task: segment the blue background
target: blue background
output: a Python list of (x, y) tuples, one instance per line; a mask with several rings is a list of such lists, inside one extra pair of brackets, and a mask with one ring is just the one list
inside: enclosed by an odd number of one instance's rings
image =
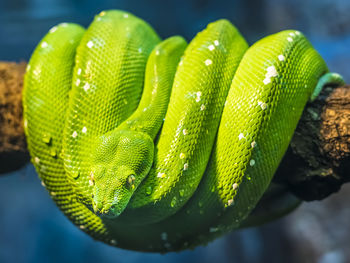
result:
[[(72, 225), (62, 214), (50, 199), (45, 189), (41, 186), (33, 167), (29, 164), (20, 170), (0, 177), (0, 262), (168, 262), (308, 262), (333, 263), (350, 262), (350, 207), (347, 201), (350, 197), (350, 186), (344, 186), (340, 192), (321, 202), (305, 203), (289, 216), (261, 227), (237, 231), (215, 241), (204, 247), (200, 247), (192, 251), (162, 255), (141, 253), (114, 248), (95, 241)], [(280, 30), (293, 28), (302, 31), (325, 59), (330, 69), (344, 75), (345, 79), (350, 83), (350, 1), (342, 0), (320, 0), (316, 1), (298, 0), (260, 0), (239, 1), (179, 0), (175, 1), (157, 0), (140, 1), (132, 0), (103, 0), (99, 1), (67, 0), (0, 0), (0, 60), (17, 61), (28, 60), (33, 49), (43, 35), (54, 25), (61, 22), (77, 22), (87, 27), (94, 15), (105, 9), (123, 9), (131, 12), (149, 22), (163, 38), (178, 33), (190, 40), (210, 22), (220, 18), (227, 18), (235, 24), (251, 44), (262, 37)]]

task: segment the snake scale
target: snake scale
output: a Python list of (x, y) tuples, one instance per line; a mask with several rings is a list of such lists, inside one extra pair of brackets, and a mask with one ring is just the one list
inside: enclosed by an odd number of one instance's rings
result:
[(74, 224), (94, 238), (112, 245), (132, 250), (166, 252), (191, 248), (209, 241), (243, 225), (246, 219), (260, 221), (251, 212), (269, 186), (273, 175), (288, 145), (298, 121), (308, 100), (313, 100), (325, 85), (343, 83), (341, 76), (335, 73), (329, 73), (326, 64), (302, 33), (294, 30), (287, 30), (263, 38), (250, 47), (235, 27), (225, 19), (211, 23), (188, 44), (181, 36), (174, 36), (162, 41), (149, 24), (129, 13), (117, 10), (100, 12), (86, 30), (78, 25), (66, 22), (53, 27), (37, 46), (28, 64), (23, 95), (24, 126), (32, 161), (44, 185), (59, 208)]

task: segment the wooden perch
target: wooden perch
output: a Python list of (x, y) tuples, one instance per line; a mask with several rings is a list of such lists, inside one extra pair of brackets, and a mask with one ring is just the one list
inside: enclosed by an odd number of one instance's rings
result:
[(21, 98), (22, 100), (23, 77), (25, 72), (26, 64), (25, 62), (18, 63), (8, 62), (0, 62), (0, 173), (7, 173), (19, 169), (29, 161), (29, 155), (26, 146), (22, 120), (22, 105)]
[[(291, 192), (302, 200), (317, 200), (322, 199), (339, 190), (342, 184), (350, 180), (350, 86), (334, 87), (326, 87), (317, 99), (311, 104), (307, 105), (287, 151), (274, 178), (274, 182), (284, 185)], [(21, 93), (23, 85), (23, 75), (25, 71), (26, 63), (0, 62), (0, 173), (6, 173), (20, 168), (30, 159), (26, 147), (22, 123), (22, 114)]]
[(315, 101), (305, 107), (301, 120), (300, 120), (289, 147), (274, 177), (275, 182), (287, 185), (287, 189), (301, 199), (307, 201), (323, 199), (329, 195), (339, 190), (342, 185), (350, 180), (350, 86), (346, 85), (339, 87), (326, 87)]

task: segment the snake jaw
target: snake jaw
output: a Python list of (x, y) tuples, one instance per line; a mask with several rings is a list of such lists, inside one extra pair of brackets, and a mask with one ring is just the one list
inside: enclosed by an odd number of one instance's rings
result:
[(124, 209), (120, 204), (118, 196), (118, 194), (117, 193), (112, 202), (109, 200), (111, 199), (106, 196), (102, 198), (98, 197), (100, 196), (95, 194), (92, 200), (92, 204), (93, 210), (95, 214), (101, 217), (112, 218), (114, 218), (120, 215)]
[(101, 217), (104, 217), (112, 219), (117, 217), (121, 214), (116, 207), (118, 207), (114, 204), (107, 203), (107, 204), (100, 206), (97, 203), (93, 202), (93, 209), (95, 214)]
[(128, 204), (130, 199), (133, 194), (135, 190), (135, 183), (139, 183), (136, 178), (137, 176), (133, 170), (128, 167), (123, 165), (116, 167), (113, 165), (109, 167), (92, 167), (95, 172), (92, 199), (92, 209), (95, 214), (101, 217), (111, 218), (115, 218), (119, 216), (124, 210)]

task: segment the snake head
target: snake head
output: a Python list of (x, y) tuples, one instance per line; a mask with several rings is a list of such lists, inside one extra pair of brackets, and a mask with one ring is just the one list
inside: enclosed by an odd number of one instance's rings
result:
[(137, 187), (147, 175), (152, 165), (154, 148), (153, 140), (146, 134), (134, 131), (121, 131), (117, 130), (109, 133), (100, 138), (99, 143), (93, 155), (93, 165), (91, 171), (91, 180), (93, 189), (92, 206), (95, 213), (101, 216), (112, 218), (119, 216), (124, 210)]

